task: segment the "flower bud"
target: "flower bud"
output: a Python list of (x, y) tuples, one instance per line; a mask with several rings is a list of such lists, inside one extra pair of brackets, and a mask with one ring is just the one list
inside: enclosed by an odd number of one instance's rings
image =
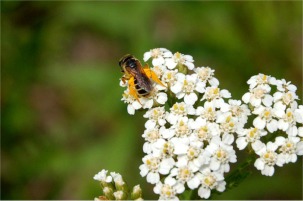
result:
[(119, 173), (116, 173), (112, 172), (111, 175), (114, 180), (116, 190), (119, 191), (123, 191), (123, 192), (127, 197), (128, 193), (128, 187), (126, 183), (124, 181), (122, 177)]
[(107, 200), (114, 200), (115, 199), (113, 191), (113, 189), (109, 187), (104, 187), (103, 190), (104, 195), (109, 199)]
[(142, 199), (142, 188), (141, 190), (140, 185), (136, 185), (135, 187), (134, 185), (131, 195), (131, 199), (135, 200), (139, 200)]
[(113, 194), (116, 200), (126, 200), (127, 198), (127, 194), (120, 190), (113, 193)]

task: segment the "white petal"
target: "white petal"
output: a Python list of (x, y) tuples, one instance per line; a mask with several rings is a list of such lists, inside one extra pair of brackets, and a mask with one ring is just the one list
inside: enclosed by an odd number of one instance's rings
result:
[(253, 144), (252, 142), (252, 147), (255, 152), (259, 152), (262, 148), (265, 148), (265, 144), (260, 141), (261, 140), (259, 140), (255, 141)]
[(258, 116), (259, 117), (257, 117), (253, 120), (253, 124), (256, 128), (260, 129), (264, 129), (266, 124), (266, 121), (262, 119)]
[(149, 170), (145, 164), (141, 164), (143, 165), (140, 165), (139, 170), (140, 168), (140, 174), (142, 177), (146, 176), (149, 171)]
[(198, 191), (198, 195), (202, 198), (206, 198), (205, 199), (209, 198), (210, 194), (210, 189), (206, 188), (200, 187)]
[(258, 170), (263, 170), (265, 166), (265, 164), (262, 160), (262, 159), (258, 158), (255, 162), (254, 165)]
[(248, 93), (245, 93), (242, 97), (243, 102), (245, 103), (249, 103), (250, 101), (250, 99), (251, 93), (247, 92)]
[(139, 109), (143, 106), (137, 101), (136, 101), (132, 103), (132, 107), (133, 106), (135, 110)]
[(299, 155), (303, 155), (303, 141), (301, 141), (297, 143), (296, 146), (296, 154)]
[(219, 84), (219, 83), (218, 79), (217, 79), (213, 77), (209, 80), (209, 84), (212, 86), (218, 86)]
[(220, 95), (224, 98), (230, 98), (231, 96), (231, 94), (228, 90), (224, 89), (220, 91)]
[(150, 51), (145, 53), (144, 52), (144, 56), (143, 60), (146, 62), (151, 56), (151, 52)]
[(277, 120), (272, 120), (268, 123), (267, 123), (266, 127), (270, 133), (271, 133), (275, 132), (278, 128), (278, 124)]
[(266, 165), (264, 169), (262, 170), (262, 174), (264, 174), (266, 176), (272, 176), (274, 173), (274, 168), (275, 167), (271, 166)]
[(288, 129), (289, 125), (289, 124), (281, 119), (279, 121), (279, 126), (278, 124), (279, 129), (284, 130), (282, 131), (286, 131)]
[(160, 65), (164, 64), (165, 61), (163, 57), (156, 57), (158, 58), (154, 58), (152, 61), (153, 66), (162, 66)]
[(230, 134), (227, 134), (227, 133), (222, 136), (222, 141), (226, 144), (231, 145), (234, 141), (234, 135)]
[(278, 145), (277, 144), (272, 142), (268, 142), (267, 145), (267, 149), (270, 151), (275, 151), (278, 147)]
[(153, 120), (148, 120), (145, 124), (145, 128), (147, 129), (151, 129), (155, 128), (156, 124), (157, 123)]
[(267, 94), (264, 96), (264, 99), (262, 101), (265, 106), (270, 107), (272, 105), (273, 97)]
[(174, 161), (172, 158), (166, 158), (168, 159), (163, 159), (161, 163), (160, 162), (159, 173), (166, 175), (167, 174), (168, 174), (171, 169), (174, 165), (175, 162)]
[[(180, 194), (184, 192), (185, 188), (183, 184), (181, 183), (177, 183), (174, 187), (176, 191), (177, 194)], [(177, 200), (179, 200), (177, 196), (176, 199)]]
[(174, 69), (175, 68), (177, 64), (174, 60), (175, 59), (169, 58), (167, 59), (166, 60), (166, 65), (168, 68), (169, 69)]
[(220, 164), (220, 162), (213, 158), (212, 157), (210, 164), (210, 168), (215, 171), (219, 169), (220, 167), (221, 162)]
[(159, 93), (158, 95), (157, 102), (161, 104), (165, 104), (165, 102), (166, 102), (168, 98), (167, 99), (167, 94), (165, 93)]
[(196, 85), (196, 86), (195, 90), (199, 92), (200, 93), (204, 93), (205, 91), (205, 83), (203, 82), (198, 82)]
[(226, 189), (225, 188), (226, 182), (224, 181), (225, 182), (220, 182), (216, 188), (217, 191), (222, 192)]
[(146, 178), (148, 180), (146, 181), (152, 184), (155, 184), (159, 182), (160, 178), (159, 174), (157, 173), (149, 172)]
[(175, 85), (174, 84), (171, 88), (171, 91), (176, 94), (180, 92), (182, 89), (182, 84), (180, 82), (176, 82)]
[(200, 185), (200, 181), (199, 181), (198, 177), (195, 176), (187, 182), (188, 187), (191, 189), (195, 189)]
[(196, 94), (194, 93), (190, 93), (188, 96), (187, 93), (184, 97), (184, 101), (185, 103), (190, 105), (194, 105), (194, 104), (197, 100), (198, 98)]
[(127, 110), (130, 115), (134, 115), (135, 114), (135, 110), (133, 106), (129, 104), (127, 107)]
[(193, 70), (194, 68), (194, 64), (190, 62), (185, 62), (185, 64), (188, 68), (189, 70)]
[(236, 141), (237, 147), (240, 149), (238, 150), (242, 150), (247, 146), (248, 142), (245, 140), (245, 137), (241, 137), (237, 139)]

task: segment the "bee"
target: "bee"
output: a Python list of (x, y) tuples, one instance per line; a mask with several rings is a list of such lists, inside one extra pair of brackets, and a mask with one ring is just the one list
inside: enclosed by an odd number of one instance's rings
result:
[(142, 97), (148, 97), (152, 94), (153, 94), (154, 89), (153, 82), (155, 82), (165, 87), (165, 85), (161, 82), (157, 76), (154, 71), (152, 71), (146, 63), (144, 67), (143, 68), (139, 60), (134, 57), (133, 55), (128, 54), (124, 56), (119, 60), (119, 65), (121, 68), (121, 72), (124, 73), (124, 74), (121, 79), (125, 84), (127, 79), (128, 81), (129, 92), (140, 104), (139, 98)]

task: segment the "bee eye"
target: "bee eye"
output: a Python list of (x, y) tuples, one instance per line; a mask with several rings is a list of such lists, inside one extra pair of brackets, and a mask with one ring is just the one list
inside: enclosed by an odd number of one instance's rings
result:
[(127, 66), (129, 66), (131, 68), (135, 68), (136, 66), (136, 62), (133, 60), (131, 60), (129, 61)]

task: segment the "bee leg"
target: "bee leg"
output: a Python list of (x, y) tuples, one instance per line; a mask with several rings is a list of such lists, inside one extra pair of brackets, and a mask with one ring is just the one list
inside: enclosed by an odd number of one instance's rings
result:
[(155, 73), (155, 72), (148, 68), (149, 69), (145, 68), (144, 69), (144, 70), (147, 76), (157, 83), (158, 84), (164, 87), (166, 87), (160, 80)]
[(142, 106), (142, 103), (140, 101), (136, 91), (134, 82), (134, 78), (133, 77), (129, 79), (129, 84), (128, 82), (129, 86), (129, 91), (131, 92), (129, 92)]
[(127, 78), (123, 77), (121, 79), (124, 84), (126, 83), (126, 79)]

